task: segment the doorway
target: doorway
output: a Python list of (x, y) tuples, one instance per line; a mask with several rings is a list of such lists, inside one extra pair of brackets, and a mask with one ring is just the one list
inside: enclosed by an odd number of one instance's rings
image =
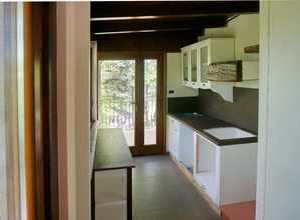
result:
[(163, 116), (164, 106), (163, 71), (162, 72), (163, 56), (159, 53), (148, 53), (101, 53), (99, 64), (99, 98), (98, 102), (99, 106), (99, 119), (101, 128), (121, 128), (123, 131), (128, 144), (131, 150), (134, 155), (161, 154), (164, 150), (164, 120)]

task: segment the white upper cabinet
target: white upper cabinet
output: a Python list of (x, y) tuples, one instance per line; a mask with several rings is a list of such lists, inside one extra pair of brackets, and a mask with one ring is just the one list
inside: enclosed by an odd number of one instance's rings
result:
[(210, 88), (210, 84), (206, 77), (208, 66), (210, 63), (226, 61), (230, 61), (235, 59), (234, 38), (210, 38), (182, 48), (182, 75), (183, 85), (191, 87), (197, 89), (197, 88), (208, 89)]

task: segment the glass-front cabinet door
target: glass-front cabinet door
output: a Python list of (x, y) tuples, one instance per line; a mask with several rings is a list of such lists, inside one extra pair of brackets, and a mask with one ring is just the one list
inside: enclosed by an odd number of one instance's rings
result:
[(198, 80), (198, 49), (196, 48), (192, 48), (190, 54), (191, 52), (191, 81), (193, 86), (195, 86), (197, 84)]
[(183, 75), (182, 77), (184, 82), (188, 82), (189, 80), (189, 62), (188, 51), (183, 51), (182, 54), (182, 75)]
[(208, 83), (207, 77), (208, 65), (208, 46), (206, 45), (200, 47), (200, 76), (201, 80), (200, 85), (202, 88), (206, 86)]

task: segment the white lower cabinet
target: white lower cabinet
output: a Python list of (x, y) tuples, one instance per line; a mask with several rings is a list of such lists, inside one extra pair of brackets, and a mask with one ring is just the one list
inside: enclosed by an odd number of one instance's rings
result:
[(179, 135), (180, 122), (179, 122), (172, 117), (168, 116), (167, 119), (167, 138), (166, 140), (167, 150), (170, 154), (173, 157), (177, 159), (178, 159), (178, 155)]
[(168, 115), (167, 120), (167, 148), (170, 155), (183, 165), (192, 173), (193, 169), (194, 162), (194, 143), (193, 139), (194, 131), (189, 127), (180, 122), (174, 118)]
[(217, 207), (228, 204), (250, 201), (255, 200), (256, 196), (256, 180), (257, 158), (257, 143), (250, 143), (220, 146), (217, 145), (199, 134), (192, 129), (171, 116), (167, 116), (167, 148), (171, 156), (184, 166), (188, 171), (192, 172), (194, 180), (210, 198)]
[(205, 141), (199, 136), (195, 134), (195, 159), (194, 172), (193, 174), (196, 181), (201, 187), (209, 196), (212, 200), (218, 203), (219, 199), (218, 187), (219, 177), (218, 175), (219, 171), (219, 167), (217, 164), (219, 154), (218, 153), (216, 148), (210, 143)]
[(252, 143), (232, 145), (220, 146), (216, 145), (198, 134), (195, 134), (195, 160), (194, 177), (196, 181), (210, 197), (215, 204), (219, 207), (223, 205), (235, 203), (255, 200), (256, 196), (256, 181), (257, 143)]
[(194, 157), (194, 143), (193, 139), (194, 131), (189, 127), (183, 124), (180, 124), (179, 134), (178, 153), (178, 161), (191, 173), (193, 173)]

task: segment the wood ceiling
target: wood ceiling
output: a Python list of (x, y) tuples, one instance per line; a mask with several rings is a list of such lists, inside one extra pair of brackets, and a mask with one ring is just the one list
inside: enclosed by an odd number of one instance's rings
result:
[(91, 2), (91, 36), (93, 40), (123, 35), (131, 35), (151, 33), (157, 35), (168, 33), (174, 35), (189, 35), (201, 35), (204, 28), (211, 27), (218, 27), (225, 26), (230, 19), (240, 14), (258, 13), (259, 9), (259, 1), (145, 1), (127, 2), (123, 1), (115, 2)]

